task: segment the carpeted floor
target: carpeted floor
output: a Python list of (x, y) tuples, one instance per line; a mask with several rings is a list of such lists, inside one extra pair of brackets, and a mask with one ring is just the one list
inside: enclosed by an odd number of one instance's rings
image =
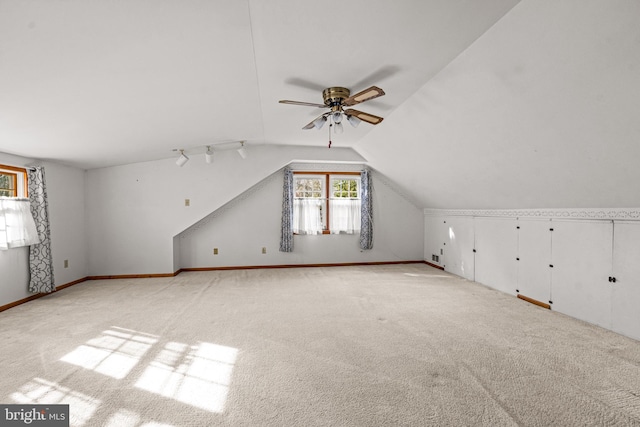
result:
[(176, 278), (96, 281), (83, 283), (0, 313), (1, 368), (0, 403), (70, 403), (73, 426), (149, 427), (154, 426), (426, 426), (504, 426), (511, 425), (544, 426), (640, 425), (640, 343), (605, 330), (525, 302), (421, 264), (379, 266), (277, 269), (182, 273)]

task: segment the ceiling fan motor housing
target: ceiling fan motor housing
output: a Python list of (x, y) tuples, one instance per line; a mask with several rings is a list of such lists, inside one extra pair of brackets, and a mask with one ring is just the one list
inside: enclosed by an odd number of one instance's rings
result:
[(343, 101), (350, 96), (350, 90), (346, 88), (342, 87), (330, 87), (323, 90), (323, 94), (324, 104), (333, 109), (333, 111), (340, 110), (340, 105), (341, 107)]

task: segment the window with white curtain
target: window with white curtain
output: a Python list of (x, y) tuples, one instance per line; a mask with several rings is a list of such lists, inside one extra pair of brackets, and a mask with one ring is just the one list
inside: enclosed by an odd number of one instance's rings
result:
[(33, 217), (30, 210), (30, 203), (26, 197), (27, 178), (25, 169), (4, 165), (0, 165), (0, 250), (5, 250), (39, 243), (38, 235)]
[(294, 173), (294, 185), (293, 232), (297, 234), (354, 234), (360, 232), (360, 176), (359, 172), (351, 173), (306, 173)]

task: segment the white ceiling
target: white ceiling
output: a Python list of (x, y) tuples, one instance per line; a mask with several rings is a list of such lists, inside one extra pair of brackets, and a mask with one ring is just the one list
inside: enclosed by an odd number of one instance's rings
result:
[[(63, 0), (38, 1), (0, 0), (0, 151), (24, 157), (46, 159), (87, 169), (171, 157), (174, 149), (201, 150), (204, 145), (244, 140), (251, 144), (327, 145), (328, 129), (303, 131), (302, 127), (323, 111), (315, 108), (277, 104), (280, 98), (322, 103), (320, 90), (329, 86), (346, 86), (355, 92), (374, 84), (383, 88), (387, 95), (357, 108), (386, 118), (380, 126), (393, 126), (392, 113), (509, 11), (518, 0), (351, 0), (329, 3), (306, 0), (126, 0)], [(365, 123), (333, 138), (334, 146), (353, 146), (374, 128)]]
[(332, 138), (334, 147), (351, 147), (422, 207), (483, 209), (487, 208), (640, 207), (640, 101), (640, 2), (636, 0), (398, 0), (348, 0), (326, 4), (308, 0), (40, 0), (0, 0), (0, 152), (31, 158), (47, 159), (87, 169), (172, 157), (176, 148), (203, 152), (205, 145), (244, 140), (249, 144), (327, 146), (329, 129), (304, 131), (300, 129), (324, 110), (277, 103), (281, 99), (322, 103), (321, 90), (329, 86), (346, 86), (355, 92), (374, 84), (383, 88), (387, 95), (356, 107), (385, 118), (377, 127), (364, 123)]

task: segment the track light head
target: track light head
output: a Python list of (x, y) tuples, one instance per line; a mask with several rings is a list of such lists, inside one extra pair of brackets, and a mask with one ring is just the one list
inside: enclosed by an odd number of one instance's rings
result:
[(243, 158), (241, 159), (246, 159), (248, 154), (246, 149), (244, 147), (244, 141), (241, 141), (241, 147), (237, 150), (238, 154)]
[(176, 160), (176, 164), (180, 167), (183, 167), (189, 160), (189, 158), (184, 154), (184, 150), (182, 149), (180, 149), (180, 157)]
[(206, 146), (207, 149), (205, 153), (205, 159), (207, 164), (211, 164), (213, 161), (213, 151), (212, 151), (210, 146)]

